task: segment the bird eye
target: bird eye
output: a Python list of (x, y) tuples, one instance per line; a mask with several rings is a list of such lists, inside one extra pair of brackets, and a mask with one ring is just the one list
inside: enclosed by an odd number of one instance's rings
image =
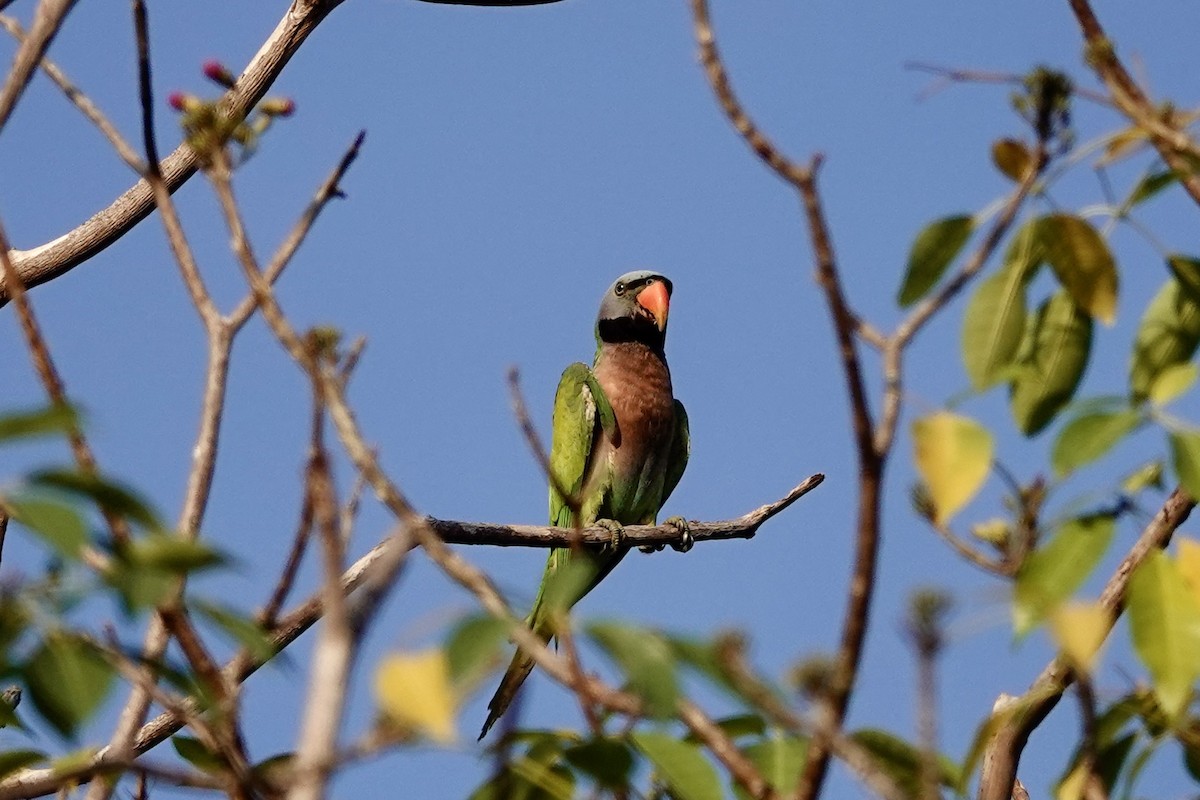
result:
[(614, 290), (615, 296), (623, 296), (626, 290), (626, 285), (622, 282), (618, 282)]

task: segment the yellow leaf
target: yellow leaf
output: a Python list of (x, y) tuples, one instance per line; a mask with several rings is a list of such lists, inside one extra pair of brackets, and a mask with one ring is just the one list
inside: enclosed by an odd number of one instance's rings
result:
[(1098, 603), (1071, 602), (1063, 605), (1054, 611), (1050, 619), (1050, 632), (1063, 653), (1077, 669), (1090, 672), (1098, 652), (1110, 628), (1110, 613)]
[(448, 661), (443, 650), (434, 649), (412, 654), (398, 654), (387, 657), (380, 665), (375, 676), (375, 693), (380, 708), (389, 717), (398, 723), (416, 728), (434, 740), (443, 743), (452, 743), (456, 738), (454, 720), (456, 704), (449, 677)]
[(1200, 542), (1187, 537), (1176, 536), (1177, 548), (1177, 565), (1193, 597), (1200, 603)]
[(1071, 771), (1061, 782), (1057, 788), (1056, 795), (1056, 800), (1082, 800), (1089, 773), (1084, 764), (1079, 763)]
[(1166, 405), (1188, 391), (1195, 382), (1200, 371), (1196, 364), (1187, 362), (1170, 365), (1163, 369), (1153, 381), (1150, 387), (1149, 396), (1151, 402), (1160, 407)]
[(934, 507), (934, 522), (942, 525), (971, 500), (981, 487), (990, 470), (993, 450), (992, 436), (983, 426), (971, 419), (948, 412), (939, 412), (914, 421), (912, 428), (916, 468), (927, 487)]

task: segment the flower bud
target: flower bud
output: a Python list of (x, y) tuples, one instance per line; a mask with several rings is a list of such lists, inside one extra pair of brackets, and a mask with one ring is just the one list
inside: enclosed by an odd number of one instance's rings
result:
[(293, 100), (289, 98), (269, 98), (262, 101), (259, 105), (259, 109), (262, 113), (272, 117), (290, 117), (295, 111), (296, 106)]
[(228, 68), (215, 59), (206, 61), (203, 66), (203, 74), (211, 80), (226, 88), (233, 88), (235, 82), (235, 78)]

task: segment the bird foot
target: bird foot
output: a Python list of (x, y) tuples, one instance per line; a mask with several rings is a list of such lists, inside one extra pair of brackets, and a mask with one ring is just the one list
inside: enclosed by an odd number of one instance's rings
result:
[(609, 550), (618, 551), (622, 550), (622, 544), (624, 536), (622, 524), (610, 519), (599, 519), (594, 522), (594, 525), (604, 528), (610, 531), (612, 537), (609, 543), (604, 545), (604, 549)]
[[(691, 534), (687, 520), (680, 516), (672, 516), (662, 523), (676, 528), (679, 532), (679, 540), (670, 543), (672, 548), (678, 552), (687, 553), (694, 545), (694, 539)], [(640, 548), (642, 552), (647, 553), (659, 552), (665, 548), (664, 544), (644, 546)]]

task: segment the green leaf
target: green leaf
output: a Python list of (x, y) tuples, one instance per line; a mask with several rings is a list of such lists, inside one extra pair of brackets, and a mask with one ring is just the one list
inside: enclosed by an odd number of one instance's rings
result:
[(574, 796), (575, 777), (566, 766), (561, 763), (563, 747), (569, 743), (562, 736), (541, 736), (533, 743), (525, 754), (513, 760), (511, 766), (512, 774), (518, 779), (511, 792), (502, 792), (493, 796), (500, 800), (506, 800), (510, 797), (524, 797), (530, 800), (571, 800)]
[(1155, 196), (1172, 184), (1179, 180), (1180, 174), (1172, 170), (1162, 170), (1145, 176), (1134, 188), (1126, 202), (1127, 206), (1131, 208)]
[[(879, 762), (878, 766), (889, 775), (905, 795), (915, 797), (921, 796), (920, 780), (922, 759), (920, 751), (906, 741), (887, 731), (876, 729), (864, 729), (852, 733), (850, 737), (870, 752)], [(938, 755), (939, 784), (949, 787), (957, 786), (961, 781), (961, 769), (953, 762), (944, 756)]]
[(272, 658), (277, 653), (277, 648), (270, 635), (254, 618), (245, 615), (231, 608), (197, 599), (190, 599), (189, 609), (204, 617), (214, 624), (233, 640), (246, 648), (254, 659), (260, 662), (264, 662)]
[(654, 766), (658, 776), (666, 785), (677, 800), (721, 800), (723, 795), (716, 771), (698, 746), (655, 731), (635, 731), (630, 735), (634, 744)]
[(1182, 290), (1195, 302), (1200, 302), (1200, 260), (1179, 254), (1172, 254), (1167, 257), (1167, 263), (1170, 270), (1179, 283)]
[(172, 745), (179, 756), (193, 766), (203, 772), (210, 773), (220, 773), (226, 766), (222, 759), (212, 752), (198, 739), (182, 735), (176, 735), (171, 738)]
[(717, 686), (729, 692), (732, 696), (740, 698), (740, 695), (721, 666), (716, 644), (709, 641), (703, 641), (684, 636), (675, 635), (667, 637), (668, 643), (677, 662), (688, 667)]
[(448, 636), (446, 648), (450, 678), (459, 691), (475, 686), (489, 673), (503, 662), (503, 653), (508, 637), (508, 624), (502, 620), (487, 614), (475, 614), (467, 617), (458, 622)]
[(567, 748), (562, 752), (567, 762), (596, 781), (599, 786), (610, 789), (619, 789), (628, 785), (634, 764), (634, 759), (627, 742), (619, 739), (605, 737), (594, 739)]
[(120, 596), (126, 614), (132, 614), (140, 610), (158, 606), (178, 584), (178, 576), (158, 570), (148, 569), (121, 559), (114, 559), (104, 575), (105, 582), (116, 590)]
[(202, 541), (171, 534), (153, 533), (134, 540), (122, 554), (132, 564), (140, 568), (176, 574), (183, 574), (227, 563), (225, 557)]
[(1189, 361), (1200, 344), (1200, 304), (1182, 289), (1178, 280), (1172, 279), (1167, 281), (1146, 309), (1135, 338), (1130, 369), (1130, 384), (1132, 397), (1136, 403), (1145, 400), (1159, 375), (1169, 367)]
[(1064, 524), (1046, 545), (1035, 550), (1026, 560), (1018, 572), (1014, 589), (1014, 627), (1017, 637), (1022, 637), (1046, 618), (1049, 613), (1078, 590), (1097, 565), (1110, 544), (1115, 531), (1115, 520), (1110, 514), (1095, 514), (1074, 519)]
[(1169, 438), (1171, 447), (1173, 464), (1180, 483), (1192, 498), (1200, 497), (1200, 432), (1188, 431), (1170, 433)]
[(1121, 491), (1130, 494), (1136, 494), (1150, 488), (1156, 489), (1161, 491), (1164, 487), (1163, 476), (1164, 468), (1162, 462), (1157, 460), (1146, 463), (1129, 473), (1121, 482)]
[(1127, 613), (1135, 651), (1150, 673), (1156, 696), (1164, 712), (1171, 718), (1177, 718), (1187, 707), (1191, 697), (1193, 683), (1200, 674), (1200, 609), (1173, 560), (1159, 550), (1152, 550), (1132, 574), (1127, 592)]
[[(714, 724), (724, 732), (729, 738), (734, 739), (750, 736), (764, 736), (767, 729), (766, 722), (760, 714), (747, 713), (722, 718), (714, 720)], [(699, 742), (698, 738), (694, 738), (694, 734), (688, 734), (688, 741)]]
[[(1095, 756), (1094, 770), (1104, 789), (1103, 797), (1110, 796), (1122, 768), (1138, 737), (1131, 733), (1113, 742), (1099, 748)], [(1081, 766), (1081, 754), (1077, 751), (1071, 762), (1070, 766), (1058, 783), (1055, 794), (1059, 798), (1063, 797), (1064, 785), (1073, 780), (1079, 780), (1076, 772)]]
[[(808, 747), (808, 739), (786, 734), (774, 730), (770, 736), (743, 749), (743, 754), (756, 766), (763, 777), (775, 790), (780, 797), (790, 796), (796, 789), (804, 766)], [(735, 795), (743, 800), (751, 800), (751, 796), (739, 785), (734, 782), (733, 787)]]
[(926, 295), (937, 283), (969, 239), (974, 229), (974, 218), (969, 215), (959, 215), (944, 218), (931, 223), (919, 233), (911, 248), (905, 275), (897, 302), (902, 307), (908, 307)]
[(67, 433), (78, 425), (79, 420), (76, 411), (68, 405), (53, 405), (46, 408), (15, 412), (0, 416), (0, 442), (17, 439)]
[(49, 487), (88, 498), (105, 510), (133, 520), (148, 528), (155, 529), (161, 527), (158, 516), (150, 508), (147, 503), (138, 497), (134, 491), (111, 479), (71, 470), (42, 470), (29, 475), (29, 481), (35, 485)]
[(593, 623), (587, 627), (588, 634), (624, 670), (630, 688), (644, 700), (647, 714), (656, 718), (668, 718), (673, 714), (679, 694), (676, 662), (666, 639), (660, 634), (615, 623)]
[(72, 560), (78, 559), (88, 540), (86, 525), (75, 509), (63, 503), (47, 499), (27, 498), (7, 500), (5, 505), (12, 518), (26, 527), (54, 550), (65, 558)]
[(982, 486), (990, 470), (993, 451), (993, 440), (988, 430), (974, 420), (948, 412), (938, 412), (912, 422), (912, 433), (915, 465), (929, 493), (935, 522), (941, 524), (946, 522), (972, 499)]
[(1017, 426), (1028, 437), (1044, 429), (1073, 396), (1088, 363), (1092, 337), (1092, 319), (1082, 312), (1067, 293), (1060, 291), (1043, 303), (1030, 321), (1020, 350), (1019, 369), (1010, 387), (1010, 406)]
[(0, 780), (21, 770), (43, 762), (47, 759), (46, 754), (38, 751), (30, 750), (12, 750), (0, 752)]
[(42, 717), (64, 736), (70, 737), (103, 703), (112, 684), (113, 670), (92, 645), (85, 640), (66, 632), (56, 632), (47, 635), (24, 666), (23, 673), (32, 702)]
[(1077, 417), (1065, 425), (1059, 433), (1052, 448), (1051, 462), (1056, 475), (1062, 477), (1103, 456), (1123, 438), (1141, 425), (1143, 421), (1142, 415), (1131, 409), (1088, 413)]
[(968, 304), (965, 314), (961, 341), (964, 364), (973, 389), (981, 391), (1000, 381), (1018, 353), (1024, 330), (1026, 314), (1026, 287), (1025, 270), (1006, 263), (1004, 268), (980, 283)]
[(1068, 214), (1054, 214), (1040, 218), (1037, 223), (1037, 237), (1044, 257), (1054, 271), (1061, 285), (1068, 291), (1080, 308), (1103, 323), (1111, 325), (1115, 318), (1118, 289), (1118, 278), (1116, 264), (1104, 238), (1083, 218)]

